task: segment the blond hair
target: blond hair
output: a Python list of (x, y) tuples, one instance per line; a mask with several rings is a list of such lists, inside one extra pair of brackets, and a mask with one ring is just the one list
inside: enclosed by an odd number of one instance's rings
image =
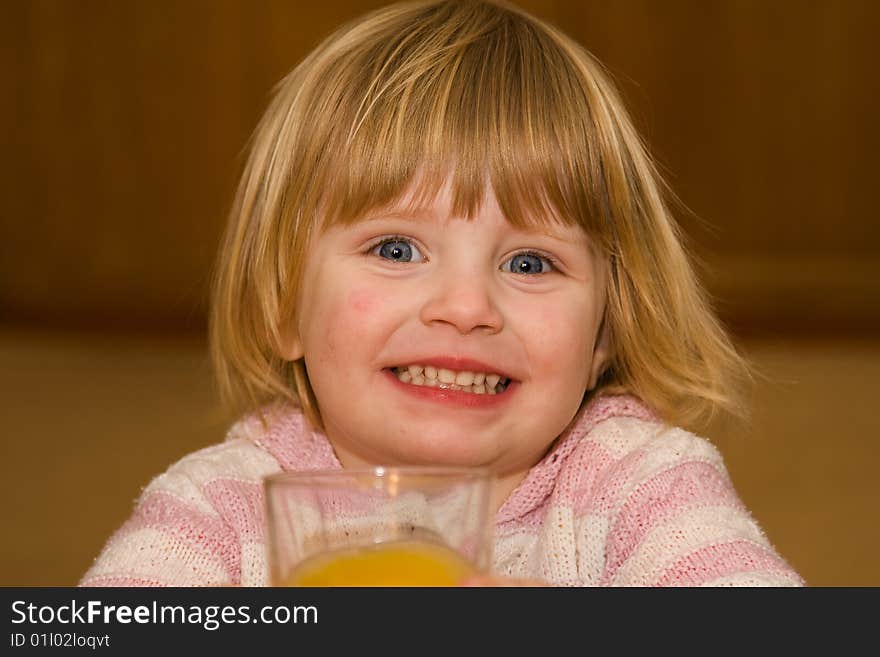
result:
[(714, 315), (692, 269), (664, 197), (662, 181), (606, 73), (587, 51), (556, 29), (518, 9), (498, 3), (477, 1), (433, 1), (390, 5), (337, 30), (282, 80), (256, 131), (220, 253), (214, 286), (211, 321), (212, 354), (221, 394), (241, 411), (283, 399), (297, 403), (315, 428), (323, 425), (303, 359), (288, 363), (279, 354), (284, 327), (295, 321), (301, 276), (310, 238), (335, 222), (354, 222), (371, 210), (392, 204), (415, 184), (423, 200), (430, 200), (450, 176), (454, 212), (473, 218), (490, 184), (508, 221), (521, 227), (555, 221), (581, 226), (608, 258), (607, 323), (614, 355), (591, 395), (627, 392), (638, 396), (669, 422), (695, 428), (722, 409), (739, 415), (744, 409), (738, 390), (749, 372)]

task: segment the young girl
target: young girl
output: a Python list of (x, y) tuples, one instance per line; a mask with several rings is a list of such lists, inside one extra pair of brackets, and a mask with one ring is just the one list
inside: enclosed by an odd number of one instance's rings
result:
[(334, 33), (284, 79), (257, 130), (220, 256), (210, 333), (220, 386), (245, 414), (222, 443), (187, 456), (146, 487), (131, 519), (114, 535), (82, 581), (86, 585), (267, 585), (261, 479), (280, 471), (405, 464), (486, 466), (494, 472), (494, 569), (486, 584), (538, 580), (554, 585), (797, 585), (803, 582), (774, 550), (735, 493), (717, 450), (692, 432), (716, 411), (739, 411), (736, 389), (746, 370), (710, 309), (690, 267), (661, 194), (659, 178), (608, 78), (594, 59), (566, 35), (513, 7), (479, 0), (391, 5)]

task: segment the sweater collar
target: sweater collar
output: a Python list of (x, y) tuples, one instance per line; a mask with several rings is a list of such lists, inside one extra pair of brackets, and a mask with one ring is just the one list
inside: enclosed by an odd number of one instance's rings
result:
[(286, 404), (263, 408), (261, 412), (247, 417), (235, 426), (244, 425), (243, 429), (236, 432), (234, 427), (227, 439), (242, 435), (248, 438), (268, 452), (280, 464), (282, 471), (334, 470), (343, 468), (327, 438), (322, 432), (313, 429), (299, 409), (291, 405)]
[(551, 493), (555, 485), (560, 470), (568, 457), (582, 439), (600, 423), (614, 417), (634, 417), (650, 421), (659, 421), (658, 416), (636, 397), (629, 395), (600, 395), (584, 405), (541, 461), (531, 468), (524, 479), (511, 494), (497, 512), (495, 522), (500, 523), (524, 516), (539, 506)]
[[(534, 466), (496, 513), (495, 522), (500, 523), (524, 516), (539, 506), (551, 494), (560, 470), (568, 457), (582, 439), (600, 423), (613, 417), (634, 417), (651, 421), (659, 421), (658, 416), (636, 397), (629, 395), (601, 395), (588, 402), (578, 413), (541, 461)], [(328, 439), (322, 432), (312, 429), (300, 411), (293, 406), (280, 406), (263, 410), (264, 423), (258, 415), (249, 416), (235, 425), (226, 439), (246, 437), (270, 453), (285, 471), (334, 470), (343, 468)]]

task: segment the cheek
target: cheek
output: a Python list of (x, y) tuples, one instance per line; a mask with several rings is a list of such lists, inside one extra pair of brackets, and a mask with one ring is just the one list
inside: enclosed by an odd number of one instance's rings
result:
[(382, 294), (375, 289), (363, 288), (344, 290), (334, 290), (328, 286), (318, 302), (313, 316), (311, 350), (314, 361), (326, 366), (336, 367), (337, 361), (355, 358), (358, 348), (363, 348), (376, 331), (375, 326), (382, 316), (381, 310), (384, 306)]
[(376, 309), (379, 300), (376, 291), (372, 289), (357, 289), (349, 293), (346, 306), (356, 315), (369, 315)]
[(560, 385), (566, 387), (586, 385), (589, 373), (593, 348), (592, 314), (576, 306), (568, 306), (562, 311), (557, 305), (536, 316), (541, 318), (529, 324), (530, 360)]

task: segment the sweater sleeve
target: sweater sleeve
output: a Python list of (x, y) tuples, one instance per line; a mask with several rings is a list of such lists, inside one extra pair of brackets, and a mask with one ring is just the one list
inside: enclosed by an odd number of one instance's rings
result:
[(776, 551), (737, 495), (717, 449), (707, 441), (680, 429), (668, 429), (660, 432), (620, 467), (625, 473), (616, 480), (622, 482), (619, 509), (610, 519), (603, 584), (615, 586), (799, 586), (805, 583)]
[[(151, 482), (143, 491), (130, 518), (112, 535), (81, 581), (79, 586), (196, 586), (237, 585), (242, 583), (242, 544), (248, 547), (261, 540), (254, 530), (261, 525), (262, 501), (259, 492), (259, 473), (271, 469), (273, 463), (268, 457), (254, 456), (255, 447), (243, 441), (233, 441), (205, 449), (185, 457)], [(247, 468), (247, 460), (261, 461), (260, 466)]]

